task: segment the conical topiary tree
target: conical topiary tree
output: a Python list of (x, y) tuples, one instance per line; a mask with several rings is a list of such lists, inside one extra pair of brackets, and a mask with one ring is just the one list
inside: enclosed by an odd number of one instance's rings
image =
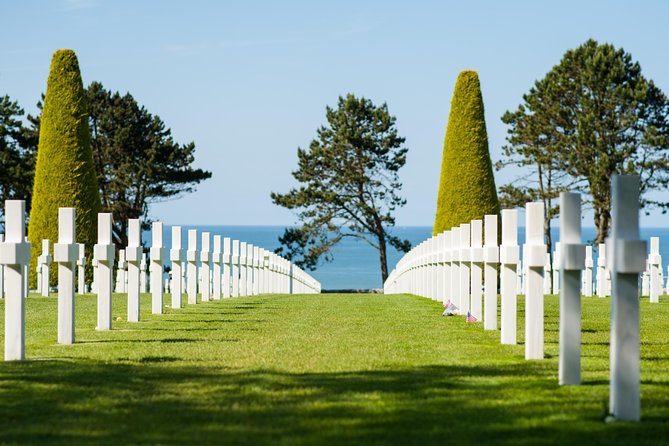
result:
[(459, 74), (452, 99), (444, 145), (436, 215), (433, 231), (435, 235), (463, 223), (467, 223), (473, 219), (481, 219), (487, 214), (499, 214), (500, 210), (489, 152), (482, 97), (477, 72), (466, 69)]
[[(58, 241), (58, 207), (76, 207), (76, 234), (78, 243), (86, 243), (86, 255), (89, 266), (97, 230), (97, 214), (102, 209), (96, 175), (94, 169), (91, 149), (87, 107), (78, 62), (74, 51), (67, 49), (56, 50), (53, 55), (41, 119), (39, 140), (28, 234), (32, 247), (30, 274), (30, 286), (36, 285), (36, 261), (41, 249), (43, 239), (51, 239), (52, 245)], [(53, 283), (57, 280), (57, 274), (52, 274)], [(90, 277), (90, 267), (86, 274)]]

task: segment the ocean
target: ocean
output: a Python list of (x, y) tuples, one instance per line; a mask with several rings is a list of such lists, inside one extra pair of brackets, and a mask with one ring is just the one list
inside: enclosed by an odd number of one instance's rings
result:
[[(331, 251), (335, 261), (321, 265), (314, 271), (308, 272), (320, 282), (324, 290), (382, 288), (382, 283), (378, 255), (377, 251), (365, 242), (354, 238), (345, 238)], [(211, 233), (244, 241), (272, 251), (279, 247), (278, 237), (283, 234), (284, 226), (191, 226), (183, 225), (184, 250), (187, 237), (186, 230), (197, 229), (199, 233), (207, 231)], [(398, 226), (393, 229), (393, 234), (410, 241), (413, 247), (431, 236), (432, 227), (424, 226)], [(648, 241), (651, 236), (660, 236), (660, 253), (665, 264), (669, 257), (669, 228), (641, 228), (641, 237)], [(388, 267), (390, 272), (404, 254), (388, 246)], [(583, 228), (583, 243), (591, 243), (595, 236), (595, 228)], [(171, 227), (166, 225), (164, 229), (165, 243), (168, 250), (171, 246)], [(551, 232), (554, 242), (559, 240), (559, 228), (553, 227)], [(524, 227), (519, 227), (519, 244), (524, 243)], [(146, 246), (150, 246), (150, 232), (145, 232), (143, 236)], [(596, 246), (593, 255), (596, 263)]]

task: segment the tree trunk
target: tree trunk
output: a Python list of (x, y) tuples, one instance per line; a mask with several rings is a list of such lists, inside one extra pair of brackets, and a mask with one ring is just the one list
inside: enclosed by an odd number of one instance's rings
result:
[(380, 264), (382, 279), (382, 283), (384, 283), (388, 277), (387, 256), (387, 249), (385, 237), (385, 233), (383, 231), (378, 235), (379, 247), (379, 256)]

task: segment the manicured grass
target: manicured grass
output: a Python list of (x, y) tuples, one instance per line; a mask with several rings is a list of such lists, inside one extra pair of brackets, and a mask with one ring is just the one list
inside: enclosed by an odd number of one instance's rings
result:
[[(500, 346), (498, 332), (484, 332), (479, 324), (466, 324), (462, 317), (441, 317), (441, 304), (416, 296), (350, 295), (291, 296), (260, 296), (194, 305), (155, 316), (150, 314), (150, 296), (142, 297), (142, 323), (114, 322), (113, 332), (95, 332), (96, 301), (93, 295), (77, 297), (77, 344), (70, 346), (56, 345), (56, 299), (32, 297), (27, 301), (27, 362), (0, 363), (0, 444), (269, 444), (290, 445), (357, 444), (594, 445), (669, 445), (669, 300), (665, 295), (657, 305), (642, 299), (642, 423), (605, 423), (608, 389), (609, 299), (586, 298), (583, 305), (583, 386), (557, 386), (557, 297), (546, 297), (546, 360), (524, 361), (522, 345)], [(125, 297), (114, 297), (114, 317), (126, 318)], [(519, 300), (519, 342), (523, 341), (522, 299)]]

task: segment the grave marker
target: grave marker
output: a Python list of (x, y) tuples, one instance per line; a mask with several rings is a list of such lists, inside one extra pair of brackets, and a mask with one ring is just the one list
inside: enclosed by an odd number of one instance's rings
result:
[(470, 291), (471, 299), (470, 310), (472, 315), (480, 322), (483, 317), (483, 306), (482, 302), (483, 296), (483, 220), (472, 220), (470, 225), (471, 227), (471, 246), (470, 253), (471, 257), (470, 284)]
[(25, 310), (23, 268), (30, 263), (31, 250), (30, 243), (25, 241), (25, 200), (5, 200), (5, 237), (4, 242), (0, 244), (0, 265), (4, 265), (5, 319), (5, 329), (4, 342), (5, 346), (4, 357), (6, 361), (25, 359)]
[(78, 253), (78, 247), (76, 243), (75, 224), (75, 208), (58, 208), (58, 242), (54, 246), (54, 260), (58, 265), (58, 344), (73, 344), (75, 340), (75, 302), (74, 297), (75, 275), (75, 264)]
[(42, 240), (42, 254), (38, 258), (38, 263), (41, 268), (41, 280), (40, 289), (42, 297), (49, 297), (50, 285), (50, 265), (53, 259), (50, 253), (50, 241), (46, 239)]
[(211, 234), (208, 232), (202, 232), (202, 242), (200, 254), (202, 280), (201, 297), (202, 302), (207, 302), (211, 300), (210, 285), (210, 278), (211, 246), (210, 247), (211, 240)]
[(112, 270), (114, 262), (115, 252), (115, 247), (112, 241), (112, 213), (98, 213), (98, 242), (94, 247), (94, 260), (97, 264), (96, 283), (96, 291), (98, 296), (97, 303), (97, 330), (111, 330), (112, 316), (111, 310), (112, 300)]
[(183, 286), (182, 278), (183, 272), (182, 230), (181, 226), (172, 226), (172, 244), (170, 252), (170, 258), (172, 266), (171, 300), (172, 308), (174, 309), (181, 308), (182, 304)]
[(163, 314), (163, 282), (165, 251), (163, 233), (163, 222), (152, 222), (152, 246), (149, 253), (150, 261), (150, 274), (152, 301), (152, 314)]
[(516, 269), (519, 262), (519, 250), (517, 234), (517, 209), (501, 210), (502, 220), (502, 243), (500, 247), (500, 263), (502, 264), (501, 277), (501, 344), (516, 344), (517, 340), (517, 273)]
[(231, 281), (232, 279), (231, 296), (234, 297), (238, 297), (239, 295), (240, 271), (239, 264), (240, 242), (237, 240), (232, 240), (231, 271)]
[(231, 240), (228, 236), (223, 239), (223, 270), (222, 285), (222, 293), (224, 298), (229, 298), (231, 295), (231, 286), (230, 282), (231, 278), (231, 266), (232, 262), (231, 255)]
[(614, 417), (621, 420), (636, 421), (640, 420), (640, 320), (638, 290), (638, 279), (645, 266), (646, 244), (639, 236), (639, 178), (635, 176), (616, 176), (612, 178), (611, 234), (607, 241), (609, 258), (608, 270), (612, 271), (610, 368), (611, 372), (610, 401), (610, 409)]
[(561, 192), (560, 197), (560, 237), (561, 243), (559, 271), (562, 278), (560, 294), (559, 355), (559, 385), (577, 385), (581, 383), (581, 272), (585, 266), (585, 246), (581, 244), (581, 196), (577, 193)]
[(485, 265), (484, 278), (485, 282), (484, 289), (484, 330), (497, 330), (497, 265), (499, 261), (498, 234), (498, 215), (485, 215), (484, 220), (484, 230), (485, 232), (483, 252)]
[(544, 278), (544, 267), (547, 263), (547, 254), (543, 236), (544, 210), (542, 202), (534, 202), (526, 204), (526, 242), (524, 246), (523, 259), (526, 266), (527, 278), (525, 289), (525, 359), (544, 359), (544, 294), (542, 290)]
[(661, 276), (661, 259), (659, 247), (659, 237), (650, 237), (650, 254), (648, 260), (650, 267), (649, 275), (650, 275), (649, 295), (651, 303), (658, 303), (661, 292), (662, 285)]
[(77, 292), (79, 294), (86, 294), (85, 275), (85, 267), (86, 263), (85, 250), (85, 244), (78, 244), (78, 255), (76, 263), (77, 267), (77, 277), (78, 281)]
[(141, 224), (139, 219), (128, 219), (128, 245), (125, 253), (128, 266), (128, 271), (127, 278), (128, 282), (127, 289), (127, 316), (129, 322), (138, 322), (140, 319), (140, 303), (139, 264), (142, 255), (141, 238)]
[(186, 280), (188, 300), (188, 304), (196, 304), (197, 302), (198, 273), (197, 266), (197, 230), (191, 228), (188, 232), (187, 263)]
[(213, 263), (212, 272), (213, 278), (212, 282), (213, 294), (213, 300), (221, 300), (221, 296), (222, 292), (221, 287), (221, 279), (222, 271), (221, 273), (222, 253), (222, 237), (219, 235), (213, 235), (213, 242), (212, 265)]

